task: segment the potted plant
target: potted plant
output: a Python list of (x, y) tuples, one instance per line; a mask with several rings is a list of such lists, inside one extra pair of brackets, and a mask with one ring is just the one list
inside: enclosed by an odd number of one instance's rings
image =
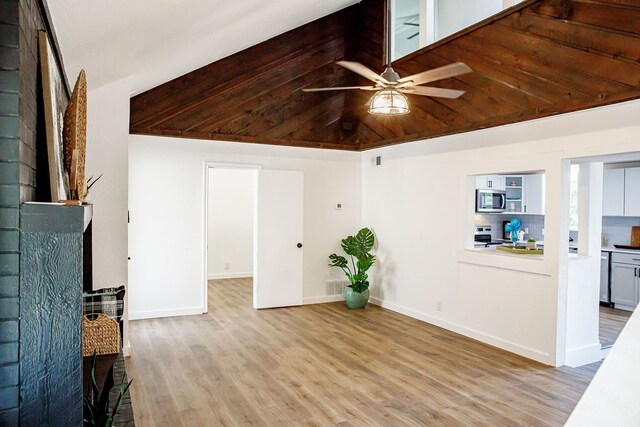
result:
[(527, 249), (535, 249), (536, 247), (536, 240), (533, 238), (529, 238), (527, 242)]
[(334, 253), (328, 256), (331, 262), (330, 267), (338, 267), (343, 271), (351, 284), (344, 290), (344, 294), (346, 305), (351, 309), (364, 308), (368, 301), (370, 295), (367, 271), (371, 268), (375, 261), (376, 257), (369, 252), (373, 249), (375, 238), (373, 232), (367, 228), (363, 228), (354, 236), (349, 236), (341, 240), (341, 246), (344, 251), (350, 258), (351, 263), (344, 257)]

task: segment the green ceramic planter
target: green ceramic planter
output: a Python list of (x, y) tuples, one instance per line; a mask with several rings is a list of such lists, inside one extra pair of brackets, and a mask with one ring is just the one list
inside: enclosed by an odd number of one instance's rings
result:
[(346, 287), (344, 293), (345, 302), (349, 309), (360, 309), (365, 307), (369, 299), (370, 293), (368, 288), (363, 292), (359, 293), (353, 291), (351, 287)]

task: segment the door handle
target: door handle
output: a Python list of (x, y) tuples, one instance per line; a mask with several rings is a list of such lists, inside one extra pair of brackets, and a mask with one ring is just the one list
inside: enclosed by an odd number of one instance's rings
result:
[(303, 244), (302, 246), (302, 243), (297, 243), (297, 248), (302, 248)]

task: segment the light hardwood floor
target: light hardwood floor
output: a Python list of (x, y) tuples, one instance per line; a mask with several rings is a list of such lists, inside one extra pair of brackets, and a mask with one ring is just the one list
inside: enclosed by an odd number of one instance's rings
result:
[(626, 324), (632, 312), (623, 310), (610, 308), (601, 306), (600, 309), (599, 336), (602, 347), (609, 347), (613, 345), (622, 330)]
[(205, 315), (137, 321), (130, 323), (133, 355), (127, 362), (128, 376), (134, 379), (131, 392), (137, 426), (233, 426), (237, 425), (314, 426), (336, 425), (345, 426), (460, 426), (563, 425), (600, 364), (577, 369), (548, 367), (428, 324), (375, 306), (369, 306), (364, 310), (350, 311), (341, 303), (256, 311), (251, 308), (251, 279), (211, 281), (209, 285), (209, 313)]

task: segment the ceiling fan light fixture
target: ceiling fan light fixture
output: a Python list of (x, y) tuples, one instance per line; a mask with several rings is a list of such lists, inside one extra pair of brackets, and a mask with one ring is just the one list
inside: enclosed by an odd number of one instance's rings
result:
[(374, 94), (370, 101), (370, 107), (368, 112), (372, 114), (389, 115), (402, 115), (410, 112), (407, 98), (401, 93), (393, 89), (383, 89)]

